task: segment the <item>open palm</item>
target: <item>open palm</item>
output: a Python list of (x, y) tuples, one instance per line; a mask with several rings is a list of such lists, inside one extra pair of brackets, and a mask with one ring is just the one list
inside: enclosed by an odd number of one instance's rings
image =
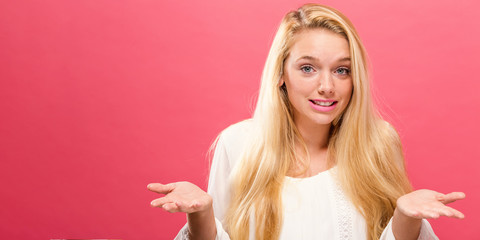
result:
[(150, 203), (154, 207), (158, 207), (162, 208), (171, 213), (176, 212), (180, 212), (191, 213), (203, 211), (211, 208), (212, 204), (212, 198), (204, 191), (197, 186), (189, 182), (178, 182), (174, 183), (165, 184), (155, 183), (151, 183), (146, 187), (151, 191), (162, 194), (166, 195), (162, 197), (154, 200)]
[(424, 189), (420, 190), (414, 191), (401, 197), (397, 201), (397, 209), (402, 213), (407, 216), (418, 219), (427, 218), (439, 218), (440, 216), (444, 216), (462, 219), (464, 216), (460, 211), (445, 205), (461, 199), (465, 198), (465, 194), (461, 192), (454, 192), (447, 194), (443, 194), (431, 190)]

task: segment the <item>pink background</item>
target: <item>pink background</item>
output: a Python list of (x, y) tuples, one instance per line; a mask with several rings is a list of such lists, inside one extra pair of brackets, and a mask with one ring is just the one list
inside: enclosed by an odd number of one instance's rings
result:
[[(303, 1), (211, 1), (93, 0), (71, 1), (49, 0), (2, 0), (0, 7), (0, 239), (94, 238), (153, 239), (172, 239), (185, 222), (185, 214), (169, 214), (160, 209), (153, 209), (148, 205), (157, 195), (146, 190), (146, 185), (151, 182), (191, 181), (205, 188), (208, 166), (205, 155), (215, 136), (228, 125), (249, 117), (258, 88), (260, 76), (270, 43), (281, 18), (287, 11), (299, 7)], [(371, 58), (375, 88), (386, 117), (397, 127), (403, 139), (410, 178), (416, 188), (430, 188), (441, 192), (464, 191), (468, 198), (452, 205), (465, 213), (466, 220), (442, 218), (431, 222), (438, 236), (444, 239), (475, 239), (480, 235), (479, 222), (480, 153), (479, 140), (480, 80), (477, 75), (480, 52), (479, 2), (474, 0), (436, 1), (414, 1), (346, 0), (342, 1), (321, 1), (344, 12), (355, 24)]]

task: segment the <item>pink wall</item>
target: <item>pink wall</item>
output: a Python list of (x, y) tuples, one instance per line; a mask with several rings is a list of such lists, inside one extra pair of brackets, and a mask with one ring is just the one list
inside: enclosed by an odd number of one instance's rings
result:
[[(149, 202), (157, 196), (146, 190), (147, 183), (189, 180), (205, 188), (207, 169), (205, 154), (216, 134), (228, 125), (249, 117), (253, 100), (259, 85), (259, 78), (275, 29), (284, 13), (301, 5), (302, 1), (198, 1), (94, 0), (72, 1), (48, 0), (0, 1), (0, 204), (0, 239), (97, 238), (150, 239), (171, 239), (186, 220), (183, 214), (169, 214), (159, 209), (150, 209)], [(381, 0), (322, 1), (344, 12), (355, 24), (370, 54), (375, 85), (388, 119), (398, 128), (404, 142), (409, 173), (415, 187), (434, 189), (443, 192), (458, 190), (466, 192), (467, 200), (452, 204), (466, 214), (466, 220), (442, 219), (430, 221), (439, 237), (445, 239), (475, 239), (480, 235), (479, 222), (480, 155), (479, 138), (480, 82), (477, 73), (480, 53), (479, 2), (474, 0), (448, 1), (397, 1), (393, 5)]]

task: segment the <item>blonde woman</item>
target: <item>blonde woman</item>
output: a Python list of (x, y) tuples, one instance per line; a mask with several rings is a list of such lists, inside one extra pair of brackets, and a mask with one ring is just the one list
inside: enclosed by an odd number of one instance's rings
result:
[(428, 190), (413, 191), (406, 175), (400, 140), (395, 130), (377, 114), (371, 100), (365, 50), (352, 24), (343, 14), (332, 8), (315, 4), (308, 4), (285, 15), (275, 37), (265, 65), (259, 97), (253, 118), (233, 125), (224, 130), (217, 139), (210, 175), (208, 194), (188, 181), (167, 184), (153, 183), (148, 185), (149, 190), (166, 195), (152, 201), (152, 206), (162, 208), (170, 212), (187, 212), (187, 223), (176, 239), (231, 239), (235, 240), (252, 239), (437, 239), (426, 219), (442, 216), (464, 218), (463, 214), (445, 204), (464, 198), (465, 194), (458, 192), (443, 194)]

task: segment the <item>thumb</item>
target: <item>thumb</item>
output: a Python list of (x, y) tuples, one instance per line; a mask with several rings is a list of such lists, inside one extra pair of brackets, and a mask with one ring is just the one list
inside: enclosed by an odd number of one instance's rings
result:
[(166, 185), (159, 183), (151, 183), (147, 185), (147, 189), (153, 192), (159, 193), (162, 194), (167, 194), (174, 190), (176, 186), (176, 184), (174, 183), (164, 184)]
[(437, 197), (438, 200), (444, 204), (448, 204), (454, 202), (458, 200), (464, 199), (466, 195), (462, 192), (453, 192), (451, 193), (450, 193)]

